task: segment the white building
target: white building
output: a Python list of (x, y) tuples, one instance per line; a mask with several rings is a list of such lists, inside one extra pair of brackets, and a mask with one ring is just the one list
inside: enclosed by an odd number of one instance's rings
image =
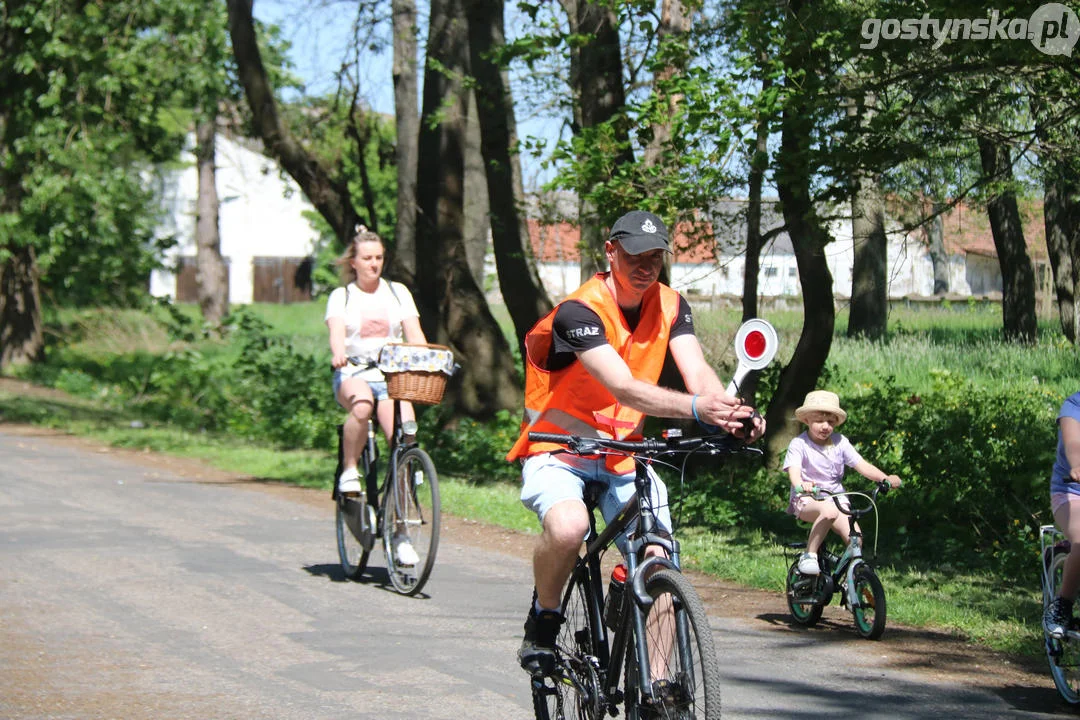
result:
[[(256, 142), (220, 134), (216, 138), (216, 184), (220, 202), (219, 217), (221, 251), (229, 267), (229, 304), (245, 304), (253, 302), (289, 302), (310, 299), (311, 258), (318, 235), (304, 214), (316, 212), (293, 179), (281, 173), (276, 162), (261, 153)], [(171, 270), (153, 272), (149, 288), (153, 295), (180, 301), (195, 301), (195, 221), (198, 180), (195, 158), (191, 149), (192, 135), (180, 169), (166, 174), (163, 193), (169, 213), (162, 234), (176, 236), (178, 243), (169, 253), (166, 263)]]
[[(691, 240), (692, 224), (680, 224), (675, 230), (671, 274), (672, 287), (690, 296), (741, 297), (743, 290), (746, 233), (744, 200), (723, 200), (715, 207), (711, 223), (701, 223), (703, 238)], [(976, 296), (1000, 294), (1003, 285), (986, 214), (960, 207), (944, 216), (944, 237), (949, 266), (949, 294), (953, 296)], [(554, 301), (562, 298), (580, 285), (577, 246), (580, 238), (576, 225), (566, 222), (545, 225), (530, 219), (530, 236), (541, 279)], [(934, 273), (928, 247), (921, 232), (906, 233), (894, 222), (889, 222), (887, 237), (888, 298), (895, 299), (932, 296), (934, 291)], [(785, 231), (772, 236), (761, 252), (757, 294), (762, 298), (801, 297), (802, 291), (792, 244)], [(850, 297), (853, 277), (854, 247), (850, 218), (837, 218), (828, 225), (832, 241), (825, 246), (826, 261), (833, 278), (833, 293), (840, 301)], [(1042, 232), (1041, 211), (1029, 208), (1024, 228), (1038, 279), (1048, 276), (1044, 236)], [(774, 201), (764, 203), (761, 232), (764, 236), (784, 224)]]

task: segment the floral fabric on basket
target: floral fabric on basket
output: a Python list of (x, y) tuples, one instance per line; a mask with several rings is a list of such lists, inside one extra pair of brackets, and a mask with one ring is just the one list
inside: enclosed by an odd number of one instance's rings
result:
[(382, 349), (379, 356), (378, 367), (383, 373), (394, 373), (410, 371), (441, 372), (449, 376), (454, 373), (454, 360), (452, 352), (444, 347), (425, 345), (387, 344)]

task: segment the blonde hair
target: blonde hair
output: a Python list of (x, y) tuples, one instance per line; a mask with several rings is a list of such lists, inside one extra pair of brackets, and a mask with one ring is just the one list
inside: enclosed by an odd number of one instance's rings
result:
[(355, 234), (348, 244), (344, 254), (338, 258), (339, 272), (343, 284), (348, 285), (356, 280), (356, 271), (352, 264), (358, 252), (358, 244), (366, 242), (377, 242), (385, 249), (385, 245), (379, 235), (362, 224), (358, 224), (355, 229)]

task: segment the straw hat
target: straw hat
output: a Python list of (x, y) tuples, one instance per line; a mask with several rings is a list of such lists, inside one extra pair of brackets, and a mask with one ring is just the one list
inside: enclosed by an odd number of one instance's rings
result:
[(800, 421), (806, 423), (805, 415), (817, 411), (831, 413), (840, 419), (835, 425), (837, 427), (846, 421), (847, 414), (840, 406), (838, 395), (829, 391), (818, 390), (807, 393), (803, 405), (795, 410), (795, 416)]

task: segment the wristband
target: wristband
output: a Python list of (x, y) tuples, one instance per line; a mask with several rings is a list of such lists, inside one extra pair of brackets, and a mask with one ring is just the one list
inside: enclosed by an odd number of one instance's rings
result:
[(700, 395), (695, 394), (692, 399), (692, 415), (696, 422), (704, 429), (709, 432), (714, 433), (719, 430), (719, 426), (713, 426), (701, 420), (696, 409), (696, 401)]

